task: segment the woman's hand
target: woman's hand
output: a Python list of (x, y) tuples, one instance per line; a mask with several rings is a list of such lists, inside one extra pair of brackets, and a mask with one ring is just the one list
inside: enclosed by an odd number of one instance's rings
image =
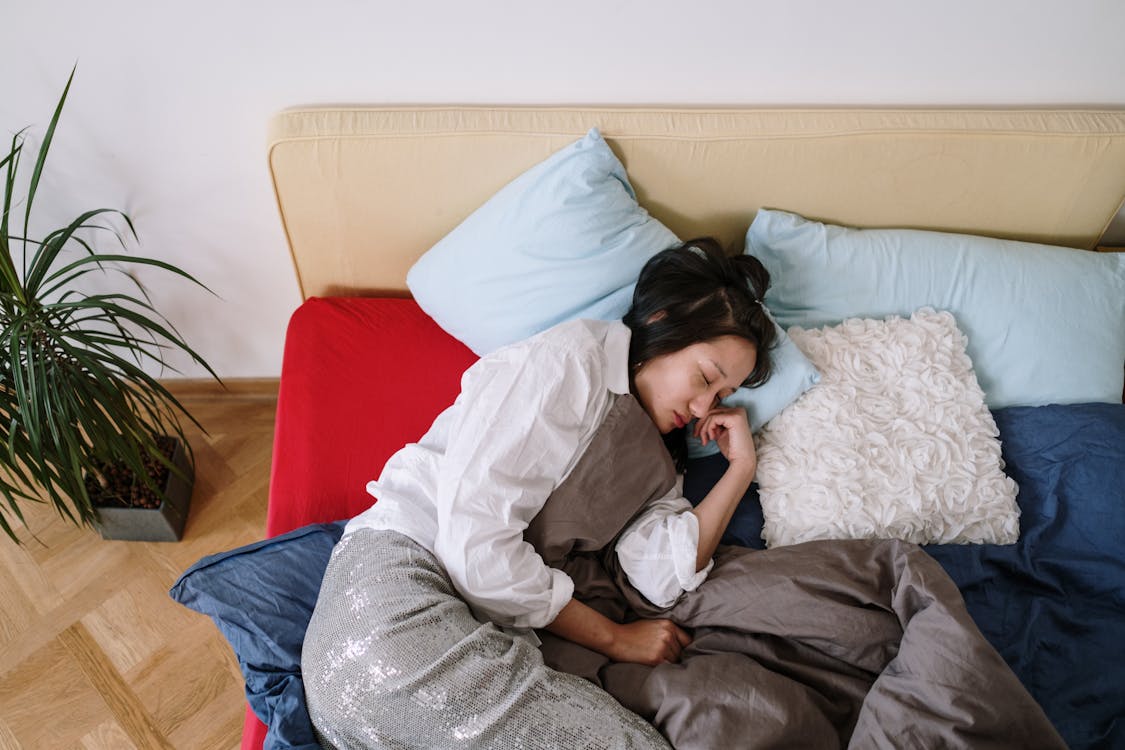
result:
[(695, 434), (705, 444), (714, 439), (729, 465), (724, 474), (700, 503), (692, 509), (699, 522), (699, 532), (696, 565), (696, 571), (703, 570), (710, 561), (739, 502), (751, 484), (756, 472), (756, 452), (745, 409), (720, 407), (713, 410), (696, 423)]
[(743, 468), (748, 469), (752, 477), (756, 466), (756, 452), (746, 412), (742, 407), (719, 407), (711, 411), (704, 417), (696, 422), (694, 434), (705, 445), (712, 440), (716, 442), (721, 452), (731, 465), (739, 464)]
[(678, 662), (684, 648), (693, 640), (687, 633), (670, 620), (663, 619), (637, 620), (636, 622), (616, 626), (612, 643), (604, 653), (614, 661), (637, 663), (655, 666), (665, 662)]
[(643, 663), (653, 666), (666, 661), (678, 661), (684, 647), (691, 643), (691, 636), (667, 619), (642, 620), (622, 625), (611, 620), (587, 605), (572, 598), (545, 629), (558, 636), (589, 648), (619, 662)]

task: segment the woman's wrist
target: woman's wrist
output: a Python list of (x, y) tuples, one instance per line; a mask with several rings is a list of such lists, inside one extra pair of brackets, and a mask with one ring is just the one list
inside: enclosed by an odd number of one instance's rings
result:
[(747, 489), (753, 481), (756, 471), (757, 462), (755, 456), (736, 459), (728, 460), (728, 467), (726, 471), (737, 477), (745, 482)]
[(621, 633), (621, 628), (620, 624), (607, 618), (608, 623), (605, 628), (602, 634), (605, 640), (601, 645), (602, 647), (593, 649), (606, 656), (612, 658), (617, 652), (619, 646)]
[(730, 462), (724, 474), (700, 503), (690, 511), (698, 518), (698, 533), (696, 571), (700, 571), (708, 564), (736, 508), (752, 482), (755, 470), (755, 460), (736, 460)]
[(620, 625), (576, 599), (571, 599), (546, 628), (549, 632), (584, 646), (604, 655), (608, 655), (618, 642)]

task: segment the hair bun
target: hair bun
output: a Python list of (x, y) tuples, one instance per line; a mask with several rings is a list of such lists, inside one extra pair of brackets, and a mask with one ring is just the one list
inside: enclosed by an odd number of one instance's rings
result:
[(732, 258), (734, 263), (751, 289), (756, 301), (762, 304), (770, 283), (770, 274), (758, 258), (751, 255), (744, 254)]

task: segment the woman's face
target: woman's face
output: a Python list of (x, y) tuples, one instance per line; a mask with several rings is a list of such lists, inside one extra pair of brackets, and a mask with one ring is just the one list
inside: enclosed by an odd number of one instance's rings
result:
[(750, 375), (756, 362), (756, 347), (745, 339), (734, 336), (726, 336), (692, 345), (678, 351), (648, 360), (638, 369), (634, 377), (634, 386), (639, 400), (662, 434), (666, 433), (708, 413), (719, 401), (734, 392)]

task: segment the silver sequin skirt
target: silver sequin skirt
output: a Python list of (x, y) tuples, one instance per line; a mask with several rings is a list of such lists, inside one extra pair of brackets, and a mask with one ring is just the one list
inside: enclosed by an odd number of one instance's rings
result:
[(322, 746), (336, 750), (367, 748), (472, 748), (542, 750), (561, 748), (667, 748), (667, 743), (654, 728), (589, 681), (547, 668), (533, 638), (510, 634), (474, 618), (434, 556), (411, 539), (396, 532), (361, 529), (345, 536), (334, 549), (304, 642), (302, 671), (310, 715)]

